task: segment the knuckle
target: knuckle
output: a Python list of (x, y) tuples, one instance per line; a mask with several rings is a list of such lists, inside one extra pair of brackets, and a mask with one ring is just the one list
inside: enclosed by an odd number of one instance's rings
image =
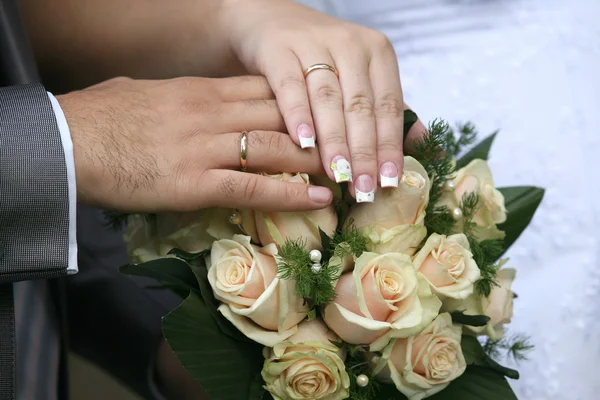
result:
[(287, 184), (286, 187), (284, 196), (284, 200), (287, 204), (291, 203), (296, 202), (301, 198), (303, 197), (303, 189), (296, 184)]
[(263, 196), (265, 189), (256, 176), (252, 176), (250, 179), (246, 179), (241, 188), (242, 192), (242, 196), (247, 199), (255, 199), (260, 198)]
[(374, 148), (367, 146), (360, 146), (354, 147), (351, 151), (351, 157), (353, 162), (365, 163), (372, 162), (376, 160), (376, 152)]
[(378, 151), (383, 151), (400, 152), (402, 151), (401, 142), (400, 144), (401, 136), (397, 134), (397, 138), (392, 137), (388, 137), (382, 138), (378, 141)]
[(291, 87), (292, 88), (300, 89), (305, 90), (306, 84), (305, 80), (301, 76), (295, 75), (287, 75), (280, 80), (277, 86), (277, 91), (282, 91), (286, 90)]
[(268, 143), (267, 148), (270, 154), (278, 155), (287, 153), (287, 147), (289, 142), (285, 141), (286, 137), (280, 134), (270, 134), (268, 139)]
[(299, 102), (290, 106), (283, 110), (282, 111), (283, 115), (286, 117), (293, 116), (297, 116), (301, 117), (306, 118), (310, 117), (310, 110), (309, 105), (303, 102)]
[[(251, 131), (247, 133), (247, 138), (248, 146), (252, 148), (258, 148), (265, 145), (266, 140), (265, 139), (264, 132), (258, 131)], [(236, 136), (236, 143), (239, 149), (241, 139), (241, 135), (237, 135), (239, 136)]]
[(402, 101), (393, 93), (385, 93), (377, 98), (375, 106), (375, 113), (377, 117), (395, 118), (399, 118), (403, 112)]
[(240, 184), (236, 178), (231, 175), (227, 175), (218, 182), (217, 186), (217, 190), (222, 194), (227, 197), (236, 195), (238, 188)]
[(374, 44), (376, 48), (383, 50), (393, 50), (393, 46), (391, 42), (387, 36), (383, 33), (379, 31), (373, 30), (372, 30), (370, 35), (372, 43)]
[(327, 84), (323, 84), (316, 90), (315, 95), (315, 99), (318, 103), (325, 104), (341, 104), (342, 100), (340, 91), (335, 88), (331, 85)]
[(370, 97), (363, 93), (357, 93), (351, 97), (346, 108), (346, 113), (357, 116), (364, 117), (373, 117), (374, 113), (373, 102)]
[(341, 134), (334, 133), (332, 134), (324, 134), (321, 139), (321, 143), (322, 142), (324, 146), (333, 146), (338, 147), (347, 145), (346, 137), (345, 136)]

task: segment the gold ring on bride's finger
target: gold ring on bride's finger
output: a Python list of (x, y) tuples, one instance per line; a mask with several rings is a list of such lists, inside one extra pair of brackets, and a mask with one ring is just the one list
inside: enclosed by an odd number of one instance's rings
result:
[(311, 72), (319, 69), (323, 69), (328, 70), (334, 73), (339, 79), (339, 74), (338, 70), (334, 67), (328, 64), (315, 64), (307, 68), (303, 73), (304, 77), (306, 78)]
[(240, 145), (240, 167), (241, 171), (245, 172), (247, 169), (247, 132), (243, 131), (241, 136)]

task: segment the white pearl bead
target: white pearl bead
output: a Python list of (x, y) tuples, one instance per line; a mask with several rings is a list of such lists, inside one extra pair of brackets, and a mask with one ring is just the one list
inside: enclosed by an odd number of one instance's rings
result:
[(449, 192), (454, 191), (454, 190), (456, 187), (456, 185), (454, 181), (453, 180), (449, 180), (445, 182), (442, 188), (443, 191)]
[(378, 364), (381, 359), (381, 357), (377, 355), (374, 355), (371, 359), (371, 363), (374, 364)]
[(366, 375), (362, 374), (356, 378), (356, 382), (359, 387), (366, 387), (369, 383), (369, 379)]
[(457, 207), (452, 210), (452, 215), (454, 219), (458, 219), (462, 217), (463, 215), (462, 211), (461, 209)]
[(313, 273), (315, 273), (315, 274), (319, 272), (321, 268), (321, 264), (317, 263), (314, 263), (311, 268)]
[(322, 258), (322, 253), (318, 250), (315, 249), (310, 252), (310, 258), (313, 263), (318, 263), (320, 262)]

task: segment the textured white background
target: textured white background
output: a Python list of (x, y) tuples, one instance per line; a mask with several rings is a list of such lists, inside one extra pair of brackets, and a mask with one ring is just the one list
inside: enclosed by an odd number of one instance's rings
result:
[(484, 134), (501, 129), (493, 148), (490, 161), (498, 186), (534, 184), (548, 189), (544, 201), (528, 230), (508, 254), (518, 273), (515, 289), (518, 295), (511, 331), (529, 334), (537, 346), (528, 361), (520, 364), (521, 380), (511, 382), (521, 400), (584, 400), (600, 398), (600, 253), (598, 227), (600, 223), (599, 185), (600, 143), (600, 0), (470, 0), (303, 0), (308, 4), (334, 15), (384, 31), (394, 44), (399, 60), (406, 100), (424, 121), (439, 117), (455, 121), (473, 121)]

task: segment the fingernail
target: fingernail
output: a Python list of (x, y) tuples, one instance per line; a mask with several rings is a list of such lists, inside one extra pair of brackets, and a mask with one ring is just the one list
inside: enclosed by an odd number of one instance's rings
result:
[(306, 148), (315, 148), (315, 137), (312, 130), (310, 126), (306, 124), (301, 124), (297, 130), (298, 137), (300, 142), (301, 148), (305, 149)]
[(380, 179), (382, 188), (391, 187), (398, 187), (399, 179), (398, 173), (398, 169), (395, 163), (391, 162), (385, 162), (380, 168)]
[(374, 183), (372, 177), (368, 175), (360, 175), (356, 180), (355, 185), (355, 189), (356, 199), (357, 203), (368, 202), (374, 202)]
[(308, 191), (308, 195), (310, 199), (318, 203), (329, 203), (331, 196), (331, 191), (325, 187), (313, 186), (309, 186)]
[(334, 175), (336, 183), (344, 182), (348, 182), (352, 181), (352, 175), (351, 166), (349, 162), (347, 161), (345, 157), (341, 156), (337, 156), (332, 159), (332, 162), (330, 167)]

